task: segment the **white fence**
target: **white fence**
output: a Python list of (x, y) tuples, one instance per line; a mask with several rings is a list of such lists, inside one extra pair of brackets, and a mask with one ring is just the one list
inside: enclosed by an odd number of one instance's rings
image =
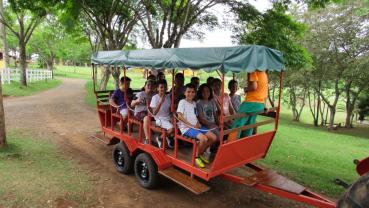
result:
[[(52, 72), (51, 70), (35, 69), (27, 69), (26, 72), (27, 82), (33, 82), (41, 80), (51, 79), (52, 77)], [(10, 81), (20, 82), (21, 74), (21, 70), (19, 69), (0, 69), (1, 78), (2, 84), (9, 84), (12, 82)]]

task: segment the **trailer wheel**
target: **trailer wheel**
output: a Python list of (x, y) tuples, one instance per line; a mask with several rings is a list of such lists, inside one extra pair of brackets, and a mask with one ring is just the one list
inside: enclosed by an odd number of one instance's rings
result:
[(135, 172), (136, 177), (140, 185), (145, 188), (151, 189), (156, 187), (158, 183), (159, 177), (159, 176), (156, 163), (155, 163), (151, 157), (151, 156), (146, 153), (141, 153), (136, 157), (134, 166)]
[(118, 142), (120, 143), (116, 144), (113, 150), (112, 157), (113, 155), (113, 161), (116, 167), (117, 171), (124, 174), (128, 174), (132, 172), (133, 168), (133, 160), (128, 149), (127, 148), (122, 142)]
[(367, 173), (359, 178), (356, 182), (352, 184), (343, 196), (342, 196), (337, 205), (337, 207), (342, 208), (353, 208), (355, 207), (360, 208), (369, 207), (369, 173)]

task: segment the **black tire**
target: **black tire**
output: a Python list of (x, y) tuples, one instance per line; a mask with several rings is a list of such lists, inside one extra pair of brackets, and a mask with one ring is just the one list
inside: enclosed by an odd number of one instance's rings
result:
[(151, 156), (146, 153), (141, 153), (136, 157), (134, 166), (135, 174), (136, 178), (141, 186), (148, 189), (152, 189), (156, 187), (158, 184), (159, 180), (159, 176), (156, 163), (154, 161), (151, 157)]
[(129, 150), (127, 148), (124, 143), (120, 142), (117, 144), (116, 144), (113, 150), (112, 155), (113, 161), (116, 167), (117, 171), (121, 173), (126, 174), (132, 173), (133, 169), (133, 159), (130, 154)]
[(366, 173), (366, 174), (360, 177), (356, 182), (352, 184), (339, 201), (337, 205), (338, 208), (365, 208), (369, 207), (369, 173)]

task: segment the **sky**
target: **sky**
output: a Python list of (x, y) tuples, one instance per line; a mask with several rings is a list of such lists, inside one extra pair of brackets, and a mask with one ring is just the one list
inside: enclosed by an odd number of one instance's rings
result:
[[(231, 28), (218, 28), (218, 29), (211, 31), (206, 31), (205, 33), (205, 37), (202, 41), (196, 40), (192, 40), (182, 39), (180, 46), (181, 47), (214, 47), (229, 46), (236, 45), (232, 43), (232, 37), (231, 39), (232, 33)], [(268, 9), (272, 6), (269, 0), (249, 0), (249, 3), (253, 4), (258, 10), (263, 12), (264, 11)], [(224, 8), (223, 6), (217, 6), (213, 8), (214, 13), (218, 16), (220, 24), (223, 20)]]

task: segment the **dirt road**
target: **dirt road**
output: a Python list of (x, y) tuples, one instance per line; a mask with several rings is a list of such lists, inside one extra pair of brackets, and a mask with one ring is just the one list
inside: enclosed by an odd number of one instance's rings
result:
[(229, 208), (234, 207), (305, 207), (307, 206), (283, 199), (248, 188), (217, 179), (210, 182), (211, 191), (200, 196), (196, 196), (170, 181), (163, 179), (160, 187), (155, 190), (146, 190), (140, 187), (136, 182), (134, 175), (128, 176), (117, 173), (111, 160), (111, 148), (89, 137), (99, 130), (97, 115), (95, 110), (84, 103), (84, 99), (86, 92), (84, 86), (86, 81), (75, 79), (64, 79), (62, 84), (58, 87), (29, 97), (13, 98), (6, 98), (5, 103), (6, 122), (7, 128), (18, 129), (25, 131), (29, 131), (40, 138), (44, 138), (56, 143), (67, 156), (72, 158), (97, 179), (95, 190), (98, 198), (96, 207), (205, 207), (225, 207)]

